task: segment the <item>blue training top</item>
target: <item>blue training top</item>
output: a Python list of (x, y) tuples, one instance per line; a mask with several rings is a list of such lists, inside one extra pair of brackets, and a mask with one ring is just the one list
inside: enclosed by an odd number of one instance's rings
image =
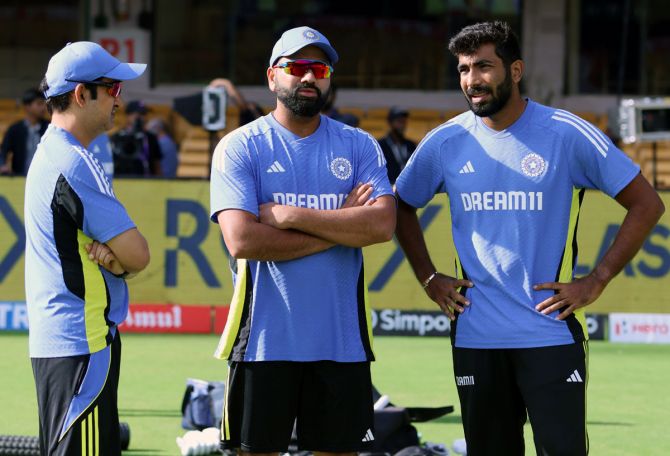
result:
[(106, 176), (110, 183), (113, 181), (114, 171), (113, 153), (108, 133), (102, 133), (94, 139), (89, 145), (88, 149), (98, 161), (102, 167)]
[[(265, 361), (270, 360), (303, 361), (330, 360), (344, 362), (358, 362), (373, 359), (369, 310), (361, 249), (338, 245), (319, 253), (288, 261), (238, 260), (236, 264), (235, 288), (227, 323), (216, 354), (220, 358), (238, 361)], [(361, 130), (321, 116), (319, 128), (308, 137), (300, 138), (282, 126), (269, 114), (234, 131), (222, 139), (214, 154), (211, 177), (211, 219), (216, 222), (218, 212), (228, 209), (240, 209), (259, 216), (259, 205), (268, 202), (324, 210), (335, 210), (341, 206), (349, 193), (359, 182), (372, 183), (374, 190), (373, 197), (392, 194), (382, 152), (374, 138)]]
[(70, 133), (51, 124), (43, 136), (27, 175), (24, 213), (26, 233), (25, 274), (26, 295), (29, 321), (29, 344), (31, 357), (57, 357), (96, 353), (111, 343), (116, 326), (125, 319), (128, 308), (128, 292), (125, 280), (118, 278), (89, 259), (84, 246), (94, 240), (104, 243), (135, 226), (122, 205), (116, 198), (100, 164)]
[(457, 276), (473, 281), (474, 287), (465, 292), (471, 303), (452, 326), (454, 346), (468, 348), (521, 348), (567, 344), (587, 339), (583, 308), (564, 321), (556, 320), (557, 312), (546, 316), (535, 310), (534, 306), (552, 295), (554, 290), (533, 291), (533, 285), (552, 281), (571, 282), (577, 261), (576, 235), (578, 215), (585, 188), (597, 188), (614, 198), (639, 172), (639, 168), (596, 127), (569, 112), (547, 107), (529, 100), (524, 113), (513, 125), (502, 131), (493, 131), (471, 112), (464, 113), (431, 131), (420, 144), (396, 183), (399, 198), (415, 207), (423, 207), (438, 193), (447, 193), (452, 219), (452, 233), (457, 253)]

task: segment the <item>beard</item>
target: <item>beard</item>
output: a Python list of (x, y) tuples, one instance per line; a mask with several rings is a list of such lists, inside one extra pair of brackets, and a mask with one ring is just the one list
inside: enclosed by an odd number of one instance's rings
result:
[[(480, 117), (489, 117), (494, 115), (504, 108), (511, 96), (512, 89), (513, 85), (509, 69), (506, 69), (506, 73), (504, 81), (497, 86), (495, 91), (496, 95), (494, 95), (491, 87), (482, 85), (472, 87), (466, 91), (465, 96), (467, 103), (474, 114)], [(490, 100), (479, 103), (472, 103), (471, 98), (474, 94), (481, 94), (486, 93), (490, 94)]]
[[(300, 84), (292, 90), (288, 88), (278, 87), (276, 93), (279, 100), (295, 115), (299, 117), (314, 117), (320, 112), (326, 103), (330, 90), (329, 88), (324, 95), (316, 85), (310, 84)], [(298, 94), (298, 91), (305, 88), (314, 89), (317, 95), (316, 97), (305, 97)]]

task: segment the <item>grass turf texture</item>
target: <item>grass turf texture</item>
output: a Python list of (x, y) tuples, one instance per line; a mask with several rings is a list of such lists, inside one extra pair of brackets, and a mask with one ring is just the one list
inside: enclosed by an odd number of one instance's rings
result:
[[(670, 455), (670, 438), (667, 433), (670, 422), (670, 345), (625, 345), (602, 342), (590, 342), (590, 374), (588, 396), (588, 420), (592, 455)], [(119, 406), (121, 420), (129, 423), (131, 430), (130, 455), (179, 455), (174, 439), (186, 432), (180, 428), (180, 404), (187, 376), (220, 381), (225, 378), (226, 364), (211, 357), (217, 341), (215, 336), (165, 335), (122, 335), (123, 348)], [(435, 421), (417, 425), (424, 440), (449, 444), (463, 436), (456, 390), (452, 373), (449, 341), (445, 338), (420, 338), (376, 337), (375, 350), (378, 361), (373, 364), (373, 381), (381, 392), (389, 395), (393, 403), (402, 406), (437, 406), (450, 404), (455, 406), (455, 412)], [(0, 370), (2, 377), (0, 392), (0, 434), (37, 435), (36, 401), (31, 369), (27, 351), (27, 334), (0, 334)], [(534, 454), (531, 428), (526, 425), (527, 454)]]

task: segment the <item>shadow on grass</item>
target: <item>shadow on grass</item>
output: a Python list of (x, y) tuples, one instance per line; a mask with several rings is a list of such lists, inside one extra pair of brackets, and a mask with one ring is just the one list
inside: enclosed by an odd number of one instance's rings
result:
[(592, 426), (615, 426), (628, 427), (632, 427), (636, 424), (627, 422), (601, 421), (587, 421), (587, 425)]
[[(636, 425), (633, 423), (627, 422), (605, 421), (589, 421), (586, 423), (590, 426), (623, 427), (632, 427)], [(462, 419), (460, 415), (451, 414), (433, 420), (427, 421), (433, 423), (441, 423), (452, 424), (456, 423), (458, 424), (462, 423)]]
[[(629, 423), (621, 421), (589, 421), (586, 423), (590, 426), (609, 426), (614, 427), (618, 426), (625, 427), (631, 427), (635, 426), (635, 423)], [(431, 420), (425, 422), (430, 423), (461, 424), (462, 420), (460, 415), (447, 415), (442, 417)], [(414, 423), (415, 425), (418, 423)]]
[(128, 417), (182, 417), (180, 410), (168, 409), (119, 409), (119, 414), (121, 418), (125, 416)]
[(133, 456), (147, 456), (164, 455), (165, 451), (156, 450), (148, 449), (129, 449), (123, 451), (123, 454), (129, 454)]
[(449, 414), (439, 418), (428, 421), (426, 422), (435, 423), (446, 423), (451, 424), (455, 423), (459, 424), (463, 421), (460, 415)]

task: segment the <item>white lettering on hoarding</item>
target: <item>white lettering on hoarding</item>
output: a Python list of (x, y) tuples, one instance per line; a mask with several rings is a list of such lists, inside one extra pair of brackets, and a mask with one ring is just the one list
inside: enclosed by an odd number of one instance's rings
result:
[(12, 325), (12, 329), (18, 330), (22, 329), (26, 329), (29, 327), (27, 307), (26, 305), (21, 303), (22, 304), (15, 304), (14, 308), (14, 312)]
[(0, 330), (28, 330), (28, 316), (26, 303), (21, 302), (0, 302)]
[(180, 306), (173, 306), (169, 311), (147, 310), (137, 311), (129, 310), (127, 318), (125, 322), (129, 327), (142, 328), (173, 328), (177, 329), (182, 327), (182, 311)]
[(13, 305), (8, 303), (0, 303), (0, 329), (8, 329), (7, 327), (8, 325), (10, 313), (12, 311)]
[(372, 320), (373, 328), (377, 327), (386, 332), (396, 332), (417, 333), (422, 336), (428, 333), (447, 333), (450, 327), (450, 321), (445, 314), (414, 313), (391, 309), (385, 309), (380, 311), (373, 311)]

